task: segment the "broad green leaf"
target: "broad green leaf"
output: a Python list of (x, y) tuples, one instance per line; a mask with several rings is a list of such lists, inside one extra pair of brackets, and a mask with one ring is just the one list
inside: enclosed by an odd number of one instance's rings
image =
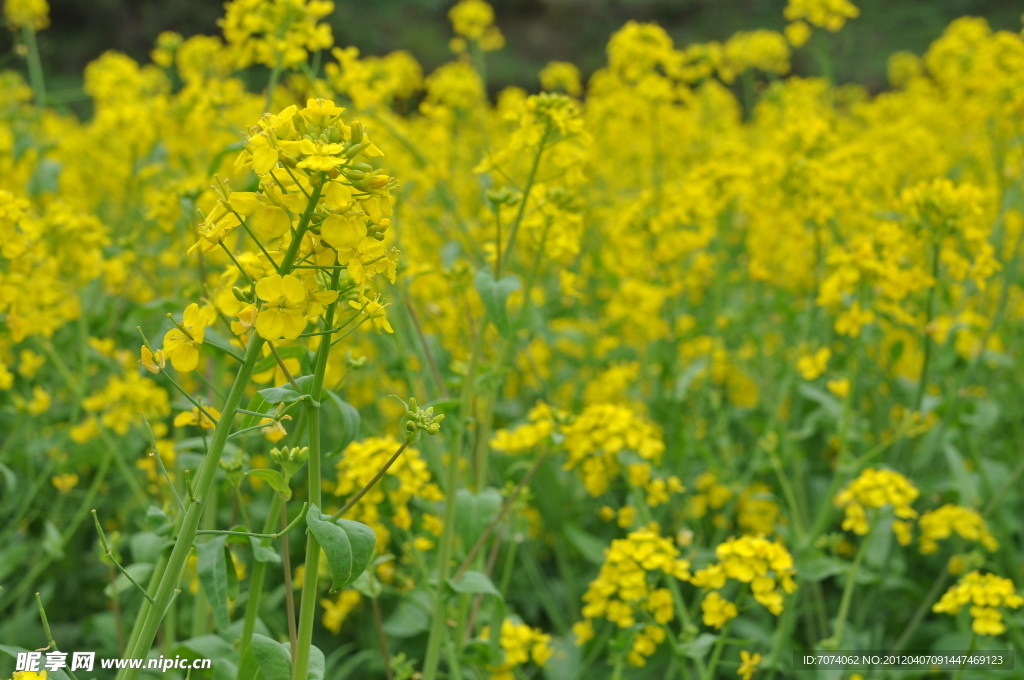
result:
[(483, 594), (488, 594), (501, 598), (502, 596), (500, 592), (487, 575), (478, 571), (468, 570), (456, 581), (449, 579), (448, 584), (456, 593)]
[(339, 424), (342, 432), (341, 437), (331, 448), (330, 456), (336, 455), (342, 452), (358, 435), (361, 422), (359, 411), (343, 400), (335, 392), (325, 391), (330, 398), (330, 402), (338, 410)]
[(510, 275), (496, 281), (489, 269), (480, 269), (476, 274), (474, 283), (477, 291), (481, 298), (488, 316), (502, 335), (507, 336), (510, 330), (510, 325), (507, 312), (507, 302), (509, 295), (520, 287), (520, 282), (517, 276)]
[(266, 546), (262, 544), (262, 539), (250, 536), (249, 539), (252, 547), (254, 560), (257, 562), (268, 563), (281, 563), (281, 558), (273, 547), (269, 545)]
[(255, 633), (252, 638), (251, 648), (261, 674), (267, 680), (290, 680), (291, 672), (291, 663), (288, 650), (282, 645), (267, 637)]
[(384, 623), (383, 628), (387, 636), (395, 638), (411, 638), (426, 632), (430, 627), (432, 609), (430, 596), (425, 590), (413, 590), (403, 596), (396, 608)]
[(216, 625), (219, 630), (225, 630), (230, 622), (227, 602), (228, 598), (228, 580), (226, 552), (226, 535), (216, 535), (209, 541), (197, 545), (198, 558), (197, 565), (198, 576), (206, 597), (212, 608)]
[(144, 531), (133, 534), (129, 540), (129, 544), (133, 561), (137, 563), (148, 563), (155, 564), (158, 560), (163, 546), (164, 540), (159, 536), (152, 532)]
[(289, 486), (280, 472), (272, 469), (251, 469), (244, 474), (255, 477), (265, 481), (277, 492), (278, 492), (285, 501), (290, 500), (292, 492)]
[(489, 486), (476, 495), (467, 489), (459, 489), (456, 493), (456, 529), (462, 541), (464, 550), (470, 550), (497, 513), (502, 503), (502, 497), (499, 491)]
[(326, 554), (333, 576), (332, 592), (341, 589), (355, 581), (370, 563), (376, 541), (374, 532), (367, 526), (358, 522), (342, 519), (331, 522), (328, 516), (323, 516), (316, 505), (311, 505), (306, 516), (307, 526)]

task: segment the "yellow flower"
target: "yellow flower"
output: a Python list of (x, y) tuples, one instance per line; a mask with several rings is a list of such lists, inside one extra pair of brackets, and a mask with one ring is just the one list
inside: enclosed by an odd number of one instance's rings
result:
[(199, 307), (198, 303), (192, 303), (184, 311), (182, 322), (170, 330), (165, 335), (162, 351), (165, 357), (169, 359), (176, 371), (187, 372), (194, 370), (198, 364), (199, 355), (198, 346), (202, 344), (204, 339), (205, 328), (213, 323), (216, 318), (216, 310), (210, 306)]
[(140, 352), (141, 357), (140, 362), (150, 373), (158, 373), (166, 367), (166, 360), (162, 350), (158, 350), (154, 353), (147, 346), (142, 346)]
[(265, 340), (276, 341), (282, 339), (295, 339), (301, 334), (306, 325), (305, 311), (306, 303), (306, 290), (300, 279), (292, 275), (273, 274), (258, 281), (256, 285), (256, 295), (265, 303), (257, 315), (255, 325), (257, 331)]
[(361, 601), (360, 593), (355, 590), (343, 590), (333, 599), (324, 598), (319, 601), (324, 610), (322, 621), (325, 628), (335, 634), (339, 634), (343, 623), (347, 616)]
[(741, 658), (741, 664), (737, 672), (744, 680), (749, 680), (756, 671), (762, 657), (759, 653), (750, 654), (747, 650), (741, 650), (740, 654)]
[(720, 629), (731, 619), (736, 617), (738, 613), (737, 609), (734, 603), (724, 598), (716, 591), (711, 591), (704, 599), (701, 604), (701, 608), (703, 613), (703, 621), (705, 625)]
[(50, 408), (52, 401), (51, 394), (36, 384), (32, 389), (32, 397), (28, 402), (23, 402), (20, 397), (16, 397), (18, 407), (26, 410), (29, 414), (34, 416), (47, 412)]
[(62, 493), (67, 493), (77, 485), (79, 481), (79, 475), (72, 473), (65, 473), (56, 475), (51, 478), (51, 482), (56, 489)]
[(797, 362), (797, 369), (801, 376), (805, 380), (814, 380), (820, 376), (825, 370), (832, 353), (830, 349), (826, 347), (822, 347), (813, 354), (805, 354), (800, 357)]
[(844, 400), (849, 393), (851, 385), (849, 378), (841, 378), (827, 381), (826, 386), (829, 391), (837, 397)]
[(37, 354), (31, 350), (27, 349), (22, 349), (19, 356), (18, 374), (27, 380), (31, 380), (35, 375), (39, 368), (44, 365), (46, 360), (44, 356)]
[(349, 301), (349, 305), (354, 309), (361, 310), (368, 315), (374, 328), (379, 335), (382, 330), (392, 334), (394, 331), (387, 319), (385, 313), (386, 305), (380, 304), (379, 299), (373, 300)]
[[(176, 427), (180, 427), (192, 425), (197, 425), (204, 429), (213, 429), (216, 425), (206, 414), (201, 412), (198, 407), (194, 407), (189, 411), (184, 411), (179, 413), (175, 418), (173, 422)], [(210, 406), (204, 406), (204, 409), (212, 416), (219, 421), (221, 417), (221, 413), (216, 409)]]

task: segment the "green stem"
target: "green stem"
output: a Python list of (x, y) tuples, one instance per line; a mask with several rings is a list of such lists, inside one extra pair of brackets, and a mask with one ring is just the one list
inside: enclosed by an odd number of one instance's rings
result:
[[(977, 640), (977, 633), (972, 631), (972, 635), (970, 639), (967, 651), (968, 654), (974, 650)], [(955, 674), (953, 675), (952, 680), (959, 680), (963, 672), (966, 667), (966, 664), (961, 664), (958, 668)]]
[(27, 25), (22, 27), (22, 33), (24, 41), (28, 50), (28, 56), (27, 58), (30, 81), (35, 98), (36, 106), (40, 108), (44, 107), (46, 102), (46, 94), (44, 76), (35, 31), (31, 26)]
[[(295, 653), (293, 657), (293, 680), (306, 680), (316, 607), (320, 545), (314, 536), (307, 531), (304, 580), (300, 598), (300, 606)], [(322, 507), (321, 473), (321, 447), (320, 412), (317, 400), (323, 385), (331, 343), (331, 335), (327, 334), (322, 339), (318, 349), (310, 393), (314, 398), (306, 402), (308, 442), (308, 497), (310, 506)], [(337, 300), (328, 307), (323, 322), (327, 328), (333, 328)], [(332, 275), (330, 290), (337, 290), (341, 271), (335, 270)], [(315, 189), (309, 205), (314, 207), (319, 195), (321, 185)]]
[[(262, 595), (263, 584), (268, 563), (257, 561), (253, 567), (245, 613), (242, 635), (238, 646), (239, 658), (243, 657), (251, 641), (254, 631)], [(277, 522), (280, 511), (282, 500), (280, 495), (274, 492), (266, 519), (263, 528), (263, 534), (270, 533)], [(272, 539), (264, 537), (261, 541), (262, 546), (269, 546)]]
[(938, 286), (939, 262), (939, 243), (937, 239), (932, 252), (932, 275), (934, 282), (928, 293), (925, 325), (922, 332), (923, 354), (923, 362), (915, 399), (915, 410), (920, 412), (927, 388), (928, 372), (932, 350), (932, 340), (927, 327), (932, 321), (934, 314), (935, 293)]
[[(731, 618), (725, 624), (720, 633), (718, 640), (717, 640), (704, 677), (705, 680), (712, 680), (715, 676), (715, 671), (724, 649), (724, 645), (727, 638), (733, 622), (736, 618)], [(742, 597), (743, 591), (741, 591), (736, 601), (737, 609)]]
[(496, 263), (496, 270), (495, 279), (500, 278), (500, 274), (504, 261), (512, 256), (518, 230), (524, 215), (530, 192), (534, 183), (550, 129), (546, 127), (538, 147), (523, 193), (516, 217), (511, 226), (507, 245), (504, 250), (503, 258)]
[(852, 601), (853, 592), (856, 582), (856, 578), (865, 555), (874, 526), (864, 537), (853, 562), (849, 570), (841, 601), (833, 636), (831, 640), (831, 646), (825, 648), (838, 649), (841, 643), (846, 621)]
[[(211, 445), (202, 465), (196, 485), (198, 501), (190, 504), (183, 518), (182, 527), (168, 561), (167, 569), (157, 588), (152, 607), (141, 624), (135, 645), (126, 652), (127, 658), (144, 658), (150, 649), (161, 620), (172, 598), (178, 576), (181, 572), (189, 553), (210, 494), (213, 490), (219, 461), (231, 429), (231, 416), (222, 418), (216, 427)], [(250, 342), (241, 367), (232, 386), (222, 412), (231, 413), (239, 407), (254, 368), (260, 357), (264, 340), (255, 334)], [(142, 668), (128, 668), (122, 677), (126, 680), (137, 680)]]
[(436, 680), (442, 641), (446, 618), (444, 610), (446, 602), (445, 583), (450, 572), (450, 564), (454, 537), (456, 491), (458, 487), (459, 471), (465, 432), (465, 423), (469, 413), (478, 360), (482, 351), (487, 322), (485, 318), (478, 330), (466, 375), (462, 386), (458, 416), (454, 427), (449, 457), (443, 530), (440, 541), (438, 563), (438, 576), (433, 605), (433, 614), (423, 669), (423, 680)]

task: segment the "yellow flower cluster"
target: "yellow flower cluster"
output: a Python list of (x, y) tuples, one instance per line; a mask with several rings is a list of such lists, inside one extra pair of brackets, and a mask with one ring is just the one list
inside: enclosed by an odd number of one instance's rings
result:
[(601, 404), (587, 407), (572, 423), (563, 428), (564, 439), (563, 446), (568, 454), (564, 469), (580, 467), (584, 486), (592, 496), (598, 496), (608, 490), (611, 480), (618, 476), (621, 470), (619, 453), (627, 450), (634, 452), (644, 460), (657, 464), (664, 450), (664, 445), (655, 426), (637, 416), (630, 408), (611, 404)]
[[(384, 522), (386, 516), (395, 527), (408, 531), (412, 526), (412, 517), (409, 506), (412, 500), (438, 501), (445, 498), (438, 486), (433, 482), (426, 463), (416, 448), (407, 448), (388, 470), (383, 480), (366, 494), (347, 512), (346, 517), (366, 524), (376, 531), (378, 550), (383, 550), (389, 541), (390, 530)], [(336, 465), (337, 477), (334, 495), (343, 498), (353, 495), (366, 485), (399, 448), (400, 442), (391, 436), (375, 437), (352, 443), (343, 451)]]
[(976, 510), (953, 504), (946, 504), (937, 509), (923, 513), (917, 522), (920, 533), (920, 549), (923, 554), (930, 554), (938, 551), (938, 541), (949, 538), (954, 532), (966, 540), (980, 542), (988, 551), (996, 551), (999, 546), (998, 542), (990, 532), (983, 517)]
[(24, 25), (36, 31), (44, 29), (49, 25), (49, 7), (46, 0), (4, 0), (4, 13), (8, 26), (12, 30), (20, 30)]
[[(792, 577), (795, 573), (792, 556), (782, 543), (755, 536), (744, 536), (740, 538), (731, 537), (716, 547), (715, 554), (718, 561), (694, 573), (691, 582), (696, 586), (716, 591), (725, 586), (727, 579), (732, 579), (749, 584), (755, 599), (777, 616), (783, 612), (783, 596), (776, 586), (780, 585), (787, 594), (796, 591), (796, 584)], [(729, 618), (736, 616), (736, 610), (715, 591), (705, 596), (704, 617), (705, 624), (720, 628)]]
[[(537, 666), (544, 666), (554, 653), (551, 643), (551, 636), (536, 628), (505, 618), (502, 622), (499, 640), (499, 644), (504, 654), (504, 663), (499, 666), (489, 668), (491, 680), (514, 680), (517, 674), (516, 669), (532, 660)], [(481, 633), (481, 639), (490, 640), (490, 627), (485, 627)]]
[[(587, 621), (596, 618), (606, 618), (622, 628), (629, 628), (636, 623), (636, 616), (642, 612), (661, 625), (674, 619), (673, 599), (669, 589), (655, 587), (662, 574), (670, 578), (685, 580), (689, 578), (689, 562), (678, 557), (678, 551), (669, 538), (661, 537), (654, 528), (646, 527), (630, 533), (626, 538), (614, 540), (606, 551), (605, 560), (596, 578), (592, 581), (583, 597), (585, 603), (582, 612)], [(577, 643), (586, 636), (582, 627), (577, 634)]]
[(1000, 635), (1006, 630), (998, 607), (1015, 609), (1024, 604), (1024, 598), (1017, 594), (1012, 581), (993, 574), (982, 574), (977, 571), (972, 571), (964, 576), (944, 594), (932, 608), (935, 612), (956, 615), (964, 605), (971, 604), (970, 613), (972, 617), (972, 630), (979, 635)]
[(556, 419), (564, 419), (565, 414), (557, 414), (545, 402), (538, 402), (528, 413), (528, 422), (512, 430), (502, 429), (496, 431), (490, 442), (491, 449), (511, 454), (517, 454), (530, 451), (556, 431)]
[[(917, 512), (910, 506), (918, 496), (919, 492), (908, 479), (899, 473), (891, 470), (868, 468), (849, 484), (837, 493), (833, 501), (836, 507), (843, 508), (845, 512), (842, 528), (863, 536), (869, 532), (870, 526), (867, 509), (880, 509), (890, 505), (893, 509), (895, 516), (902, 520), (917, 518)], [(897, 520), (892, 526), (901, 544), (906, 545), (910, 540), (908, 524)]]
[(334, 44), (329, 24), (317, 22), (334, 11), (334, 3), (329, 0), (233, 0), (225, 4), (225, 16), (219, 22), (233, 57), (234, 67), (238, 69), (254, 64), (262, 64), (271, 68), (290, 67), (305, 62), (309, 52), (328, 49)]
[(459, 53), (465, 52), (468, 47), (466, 41), (474, 41), (483, 52), (501, 49), (504, 45), (504, 39), (498, 27), (494, 25), (494, 12), (492, 7), (483, 0), (462, 0), (450, 9), (448, 14), (454, 31), (459, 37), (452, 41), (452, 48), (454, 52)]
[(835, 32), (842, 28), (847, 20), (859, 17), (859, 9), (848, 0), (788, 0), (784, 13), (785, 17), (790, 21), (805, 20), (815, 26), (827, 29), (828, 31)]

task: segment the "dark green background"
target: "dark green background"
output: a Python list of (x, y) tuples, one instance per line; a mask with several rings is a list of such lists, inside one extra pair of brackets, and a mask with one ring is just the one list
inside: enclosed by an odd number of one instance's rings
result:
[[(499, 25), (507, 38), (506, 48), (488, 57), (492, 90), (512, 83), (534, 90), (538, 88), (537, 71), (550, 59), (574, 61), (587, 75), (602, 64), (607, 37), (629, 19), (658, 22), (667, 29), (679, 45), (708, 40), (723, 40), (737, 30), (784, 27), (783, 0), (493, 0)], [(51, 0), (51, 27), (40, 36), (44, 65), (49, 76), (48, 89), (78, 87), (84, 65), (107, 49), (119, 49), (138, 59), (145, 59), (156, 35), (163, 30), (175, 30), (186, 36), (217, 32), (216, 20), (222, 13), (222, 2), (215, 0)], [(951, 20), (963, 15), (985, 16), (996, 29), (1020, 30), (1024, 3), (1001, 0), (854, 0), (862, 15), (826, 41), (835, 64), (835, 78), (841, 82), (857, 81), (876, 91), (885, 86), (885, 66), (888, 55), (903, 48), (920, 54)], [(336, 10), (330, 19), (338, 46), (355, 45), (365, 54), (382, 54), (401, 47), (412, 52), (428, 71), (451, 57), (447, 44), (451, 35), (446, 15), (452, 0), (336, 0)], [(796, 52), (793, 69), (798, 73), (816, 74), (819, 68), (806, 49)], [(0, 38), (0, 58), (8, 68), (17, 61), (10, 52), (10, 33)]]

